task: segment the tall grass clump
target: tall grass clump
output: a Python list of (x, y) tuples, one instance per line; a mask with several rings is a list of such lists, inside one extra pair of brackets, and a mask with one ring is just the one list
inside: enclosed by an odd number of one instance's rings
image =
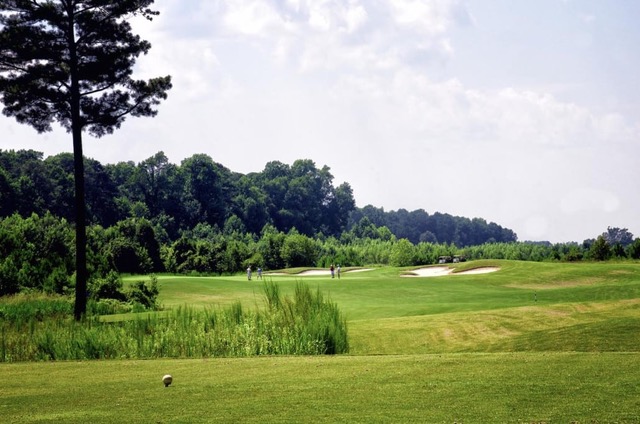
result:
[(270, 282), (265, 284), (266, 308), (245, 310), (239, 302), (224, 308), (202, 310), (186, 306), (162, 313), (136, 314), (130, 319), (114, 322), (102, 322), (97, 315), (80, 322), (73, 320), (71, 312), (59, 315), (50, 313), (46, 319), (32, 318), (40, 314), (22, 315), (15, 313), (0, 323), (0, 362), (61, 360), (179, 358), (196, 358), (216, 356), (291, 355), (313, 355), (346, 353), (348, 349), (346, 320), (335, 304), (325, 299), (319, 290), (313, 291), (301, 283), (297, 283), (294, 298), (282, 297), (277, 285)]
[(348, 352), (349, 347), (346, 320), (335, 303), (325, 300), (318, 287), (314, 294), (306, 284), (298, 282), (296, 285), (293, 299), (281, 296), (278, 285), (266, 281), (264, 290), (271, 319), (278, 328), (287, 330), (273, 339), (277, 339), (287, 334), (292, 336), (283, 338), (282, 342), (287, 343), (295, 340), (303, 350), (309, 349), (318, 354), (336, 354)]
[(0, 321), (17, 323), (34, 321), (42, 321), (46, 319), (58, 319), (68, 317), (73, 314), (73, 301), (68, 297), (57, 295), (49, 295), (35, 292), (12, 295), (0, 298)]

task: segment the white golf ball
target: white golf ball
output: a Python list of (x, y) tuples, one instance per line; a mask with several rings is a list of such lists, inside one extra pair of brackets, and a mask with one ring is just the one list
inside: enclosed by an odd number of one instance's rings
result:
[(173, 379), (171, 375), (168, 374), (163, 376), (162, 381), (164, 383), (165, 387), (167, 387), (172, 383)]

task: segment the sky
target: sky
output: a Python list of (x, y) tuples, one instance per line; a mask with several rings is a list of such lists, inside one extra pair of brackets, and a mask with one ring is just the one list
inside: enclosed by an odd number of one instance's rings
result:
[[(291, 164), (299, 158), (330, 167), (335, 186), (348, 181), (358, 207), (370, 205), (389, 211), (403, 209), (481, 218), (513, 230), (521, 241), (579, 242), (600, 235), (610, 227), (625, 228), (640, 237), (640, 79), (637, 74), (640, 67), (640, 2), (633, 0), (156, 0), (154, 6), (161, 14), (152, 21), (134, 20), (133, 29), (154, 46), (136, 65), (135, 78), (172, 75), (174, 86), (156, 118), (129, 118), (117, 132), (99, 139), (84, 136), (84, 154), (105, 164), (123, 161), (140, 162), (163, 150), (172, 164), (202, 152), (236, 173), (260, 172), (270, 160)], [(0, 149), (35, 149), (46, 156), (73, 151), (70, 135), (60, 129), (41, 135), (3, 115), (0, 119)]]

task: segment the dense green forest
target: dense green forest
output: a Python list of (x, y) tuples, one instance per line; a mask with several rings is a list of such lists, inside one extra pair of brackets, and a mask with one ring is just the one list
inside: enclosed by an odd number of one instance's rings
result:
[[(245, 175), (232, 172), (205, 155), (195, 155), (184, 160), (179, 166), (170, 164), (163, 152), (139, 163), (127, 162), (104, 165), (87, 158), (88, 256), (91, 295), (116, 298), (125, 296), (113, 273), (184, 273), (227, 274), (258, 266), (266, 270), (307, 266), (328, 267), (331, 263), (345, 266), (382, 265), (407, 266), (437, 263), (441, 257), (459, 255), (471, 259), (561, 260), (605, 260), (613, 257), (640, 259), (640, 241), (625, 229), (609, 228), (602, 234), (584, 242), (559, 244), (518, 242), (514, 232), (479, 218), (469, 219), (436, 212), (431, 215), (422, 210), (386, 212), (371, 205), (358, 209), (348, 182), (335, 187), (328, 166), (318, 169), (312, 160), (297, 160), (291, 166), (278, 162), (269, 162), (262, 172)], [(68, 293), (73, 285), (74, 265), (73, 166), (71, 154), (61, 154), (44, 159), (40, 152), (24, 151), (0, 151), (0, 296), (33, 289), (54, 293)], [(141, 285), (133, 296), (152, 297), (154, 288)]]
[[(488, 242), (509, 242), (518, 240), (514, 232), (479, 218), (469, 219), (436, 212), (431, 216), (423, 210), (388, 212), (370, 205), (358, 209), (350, 186), (347, 182), (335, 187), (329, 167), (318, 168), (312, 160), (297, 160), (291, 166), (275, 161), (267, 163), (263, 171), (245, 175), (233, 172), (206, 155), (196, 154), (175, 165), (169, 162), (162, 151), (137, 164), (130, 162), (104, 165), (92, 159), (86, 159), (86, 199), (89, 223), (108, 228), (127, 218), (136, 217), (150, 219), (162, 233), (162, 242), (173, 241), (200, 224), (206, 224), (228, 233), (234, 231), (258, 235), (267, 224), (285, 233), (295, 228), (299, 233), (309, 236), (320, 235), (336, 237), (358, 225), (358, 236), (366, 236), (371, 224), (377, 227), (386, 227), (398, 238), (406, 238), (412, 242), (454, 243), (458, 246), (476, 245)], [(73, 157), (71, 153), (60, 154), (43, 159), (43, 154), (32, 150), (0, 151), (0, 218), (17, 213), (24, 217), (48, 213), (74, 223)]]

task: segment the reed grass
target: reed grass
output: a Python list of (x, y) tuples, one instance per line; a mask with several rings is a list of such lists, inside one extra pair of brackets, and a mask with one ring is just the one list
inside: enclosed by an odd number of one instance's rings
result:
[[(347, 353), (348, 346), (346, 321), (335, 303), (325, 300), (319, 289), (314, 292), (303, 283), (297, 283), (294, 298), (282, 296), (276, 283), (266, 282), (264, 288), (267, 308), (245, 309), (239, 301), (224, 308), (198, 308), (183, 306), (161, 314), (148, 314), (117, 322), (104, 322), (95, 316), (78, 323), (72, 319), (70, 311), (61, 314), (49, 313), (48, 319), (41, 319), (31, 306), (24, 312), (17, 306), (9, 308), (10, 313), (0, 326), (0, 362), (106, 359), (202, 358), (211, 357), (238, 357), (260, 355), (315, 355)], [(57, 311), (53, 305), (50, 310)]]
[(54, 318), (67, 317), (73, 315), (73, 304), (71, 299), (67, 297), (58, 295), (48, 295), (41, 293), (24, 293), (0, 298), (0, 320), (18, 323), (32, 321), (30, 320), (42, 321), (49, 318)]

